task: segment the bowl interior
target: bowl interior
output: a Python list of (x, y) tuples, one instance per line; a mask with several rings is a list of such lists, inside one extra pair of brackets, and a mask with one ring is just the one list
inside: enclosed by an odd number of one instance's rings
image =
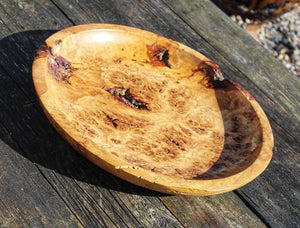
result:
[[(188, 181), (191, 189), (193, 184), (198, 185), (201, 181), (228, 178), (244, 171), (256, 161), (262, 149), (263, 143), (263, 127), (253, 98), (236, 84), (228, 80), (219, 81), (211, 87), (202, 82), (210, 83), (205, 70), (198, 68), (203, 62), (211, 64), (211, 61), (201, 54), (179, 43), (145, 31), (123, 27), (105, 26), (100, 29), (96, 26), (88, 29), (77, 28), (64, 30), (50, 37), (46, 42), (50, 53), (44, 60), (42, 74), (34, 76), (35, 86), (46, 88), (39, 94), (41, 102), (49, 118), (65, 138), (77, 149), (93, 162), (112, 173), (134, 183), (154, 189), (149, 183), (156, 185), (181, 185)], [(66, 80), (62, 79), (59, 62), (70, 72)], [(156, 52), (157, 64), (151, 58), (151, 51)], [(238, 182), (233, 188), (242, 184)]]

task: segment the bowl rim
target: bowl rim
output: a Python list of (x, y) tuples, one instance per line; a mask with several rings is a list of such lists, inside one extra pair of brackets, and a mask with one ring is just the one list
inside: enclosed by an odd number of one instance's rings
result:
[[(47, 57), (38, 57), (33, 61), (32, 72), (33, 80), (39, 101), (46, 115), (52, 124), (61, 135), (78, 151), (91, 161), (105, 170), (125, 180), (140, 186), (157, 191), (174, 194), (203, 195), (211, 195), (230, 191), (238, 188), (248, 183), (253, 180), (263, 172), (267, 167), (271, 160), (274, 141), (271, 127), (267, 117), (263, 110), (255, 99), (244, 89), (238, 83), (232, 83), (248, 100), (256, 113), (261, 125), (262, 133), (262, 145), (257, 157), (248, 167), (237, 173), (232, 175), (215, 179), (207, 179), (209, 180), (199, 179), (191, 180), (175, 178), (161, 174), (140, 169), (125, 168), (120, 170), (116, 168), (115, 161), (105, 156), (98, 157), (78, 142), (70, 135), (64, 129), (62, 124), (58, 122), (52, 112), (47, 108), (51, 106), (51, 98), (47, 91), (48, 89), (45, 80), (47, 69)], [(85, 31), (105, 31), (138, 33), (141, 36), (158, 36), (167, 42), (174, 43), (184, 50), (189, 52), (197, 56), (203, 56), (202, 54), (180, 43), (154, 33), (137, 28), (122, 25), (108, 24), (83, 24), (85, 25), (72, 26), (59, 31), (52, 35), (46, 40), (46, 44), (51, 47), (54, 46), (55, 42)]]

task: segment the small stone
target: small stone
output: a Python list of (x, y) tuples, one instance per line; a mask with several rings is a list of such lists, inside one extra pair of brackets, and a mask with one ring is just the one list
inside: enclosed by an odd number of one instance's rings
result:
[(272, 50), (273, 50), (276, 45), (273, 41), (269, 40), (265, 40), (264, 43), (264, 45), (267, 49)]
[(283, 41), (284, 37), (284, 35), (282, 33), (278, 32), (276, 34), (275, 32), (273, 39), (275, 43), (279, 43)]
[[(298, 7), (294, 10), (286, 13), (272, 21), (269, 21), (260, 26), (259, 30), (257, 34), (258, 39), (266, 49), (270, 51), (274, 56), (281, 60), (288, 69), (293, 72), (298, 76), (300, 76), (300, 7)], [(245, 28), (247, 24), (253, 23), (247, 18), (243, 20), (240, 16), (230, 16), (240, 27)], [(268, 10), (267, 14), (275, 10), (270, 8), (265, 8)]]

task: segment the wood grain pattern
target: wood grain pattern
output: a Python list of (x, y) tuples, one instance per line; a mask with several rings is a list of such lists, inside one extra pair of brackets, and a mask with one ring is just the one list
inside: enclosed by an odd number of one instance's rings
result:
[[(162, 201), (173, 213), (180, 222), (186, 227), (254, 227), (265, 227), (264, 223), (258, 220), (256, 224), (246, 222), (246, 220), (250, 221), (254, 218), (252, 213), (249, 213), (249, 208), (245, 205), (241, 203), (236, 204), (238, 198), (235, 194), (225, 193), (225, 194), (214, 196), (199, 197), (187, 196), (172, 196), (164, 197), (166, 196), (159, 197)], [(222, 217), (217, 215), (222, 212)]]
[[(237, 84), (223, 79), (217, 65), (201, 54), (181, 44), (158, 35), (130, 27), (105, 24), (90, 24), (71, 27), (54, 34), (45, 41), (47, 45), (40, 48), (33, 65), (33, 77), (38, 96), (47, 116), (55, 127), (76, 149), (93, 162), (108, 171), (128, 181), (147, 188), (168, 193), (209, 195), (231, 190), (249, 182), (263, 171), (272, 157), (273, 138), (271, 129), (265, 115), (253, 97)], [(153, 49), (159, 53), (152, 53)], [(163, 59), (166, 54), (168, 59)]]
[[(239, 53), (240, 44), (231, 45), (231, 41), (243, 36), (241, 43), (246, 46), (250, 38), (219, 11), (208, 1), (191, 1), (187, 4), (179, 4), (183, 12), (175, 12), (180, 9), (170, 1), (95, 1), (14, 1), (2, 0), (0, 4), (0, 76), (0, 138), (14, 150), (16, 155), (8, 158), (0, 156), (3, 162), (13, 161), (17, 167), (32, 166), (32, 162), (38, 164), (41, 174), (33, 178), (37, 180), (45, 178), (57, 194), (50, 199), (49, 204), (39, 218), (34, 215), (27, 217), (20, 213), (23, 204), (37, 198), (29, 193), (29, 197), (22, 200), (23, 203), (15, 207), (5, 201), (6, 197), (15, 200), (16, 205), (23, 194), (13, 194), (9, 191), (3, 191), (1, 182), (0, 217), (10, 221), (11, 226), (29, 227), (31, 223), (45, 225), (47, 221), (56, 224), (51, 214), (56, 202), (63, 200), (71, 212), (72, 217), (64, 216), (70, 214), (60, 207), (63, 219), (79, 226), (105, 226), (105, 224), (134, 227), (155, 224), (166, 226), (170, 224), (176, 227), (201, 224), (205, 227), (216, 227), (220, 224), (229, 227), (264, 227), (264, 224), (274, 227), (296, 227), (299, 220), (298, 182), (299, 178), (298, 160), (299, 138), (297, 113), (299, 100), (292, 97), (300, 91), (295, 79), (285, 87), (278, 83), (273, 83), (272, 77), (285, 81), (290, 74), (274, 60), (270, 60), (270, 56), (265, 54), (257, 43), (252, 43), (243, 52)], [(270, 118), (275, 138), (274, 158), (269, 167), (260, 177), (238, 191), (238, 196), (233, 192), (213, 197), (189, 197), (185, 201), (176, 196), (162, 196), (158, 194), (130, 184), (108, 174), (80, 156), (57, 134), (45, 117), (37, 102), (31, 77), (31, 66), (35, 52), (45, 39), (57, 30), (77, 24), (100, 22), (122, 24), (142, 28), (179, 41), (199, 51), (220, 64), (225, 76), (241, 83), (260, 103)], [(24, 187), (26, 182), (19, 178), (30, 176), (30, 169), (22, 169), (22, 173), (7, 165), (1, 176), (18, 176), (18, 186)], [(253, 66), (261, 77), (267, 76), (271, 84), (265, 89), (265, 83), (257, 87), (251, 77), (256, 74)], [(247, 66), (248, 53), (255, 59), (262, 55), (262, 61), (253, 61)], [(231, 49), (234, 49), (234, 58), (243, 62), (230, 63)], [(39, 185), (38, 192), (53, 192), (45, 187), (49, 185)], [(37, 200), (35, 206), (37, 210), (45, 207)], [(193, 17), (197, 20), (191, 23), (183, 16), (186, 11), (190, 21)], [(205, 14), (211, 19), (203, 18), (197, 19), (199, 15)], [(13, 152), (5, 146), (1, 149), (5, 151)], [(15, 157), (25, 157), (26, 162)], [(185, 10), (191, 5), (194, 10)], [(15, 184), (11, 183), (9, 187), (13, 189)], [(35, 184), (29, 189), (37, 189)], [(287, 97), (285, 88), (289, 90)], [(211, 34), (215, 40), (210, 40)], [(139, 202), (137, 207), (134, 200)], [(276, 90), (280, 90), (277, 96)]]
[(67, 206), (62, 199), (58, 197), (56, 192), (41, 174), (39, 168), (29, 161), (17, 153), (9, 147), (1, 140), (0, 143), (0, 179), (1, 189), (0, 187), (1, 200), (0, 227), (17, 227), (21, 226), (25, 227), (38, 226), (48, 226), (81, 227), (81, 224), (69, 210)]

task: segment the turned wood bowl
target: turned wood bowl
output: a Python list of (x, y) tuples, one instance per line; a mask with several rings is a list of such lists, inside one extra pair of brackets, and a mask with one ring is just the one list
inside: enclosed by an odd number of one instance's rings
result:
[(252, 96), (238, 84), (224, 78), (218, 65), (203, 55), (184, 45), (156, 34), (135, 28), (117, 25), (101, 24), (87, 24), (63, 29), (48, 38), (38, 51), (33, 64), (33, 78), (36, 91), (43, 110), (58, 132), (78, 151), (91, 161), (105, 170), (123, 179), (140, 186), (162, 192), (173, 194), (208, 195), (230, 191), (239, 188), (256, 178), (268, 165), (272, 157), (273, 139), (271, 127), (262, 109)]

